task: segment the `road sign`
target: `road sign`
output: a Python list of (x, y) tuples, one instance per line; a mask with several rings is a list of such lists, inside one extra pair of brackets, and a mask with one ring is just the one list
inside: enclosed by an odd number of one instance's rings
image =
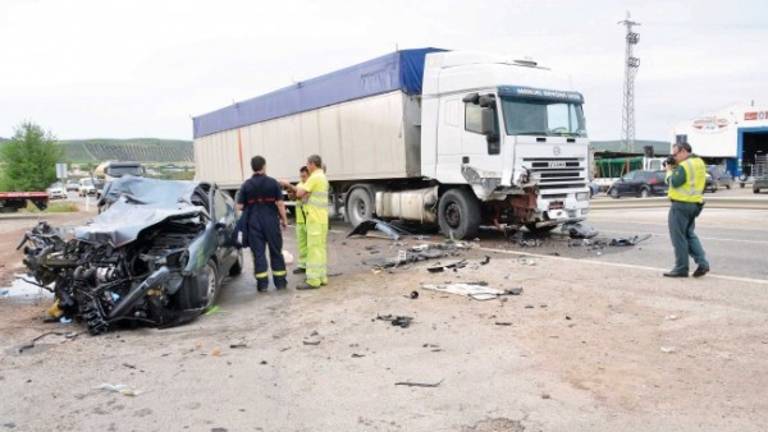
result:
[(67, 164), (65, 163), (56, 163), (56, 174), (57, 178), (61, 180), (65, 179), (68, 175), (67, 170)]

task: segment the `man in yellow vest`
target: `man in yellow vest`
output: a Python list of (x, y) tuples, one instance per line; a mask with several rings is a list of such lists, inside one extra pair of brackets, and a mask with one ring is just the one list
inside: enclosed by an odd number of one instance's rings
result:
[[(295, 204), (296, 236), (298, 255), (297, 267), (293, 270), (293, 274), (302, 274), (306, 273), (306, 266), (308, 249), (307, 248), (307, 236), (306, 219), (303, 207), (303, 199), (296, 197)], [(300, 181), (297, 183), (296, 188), (303, 188), (309, 176), (309, 172), (306, 166), (302, 166), (300, 169)]]
[(675, 267), (669, 272), (664, 273), (664, 277), (688, 277), (689, 265), (689, 254), (698, 266), (692, 277), (702, 277), (710, 270), (710, 265), (706, 258), (704, 250), (699, 239), (694, 231), (696, 218), (702, 211), (704, 204), (703, 193), (706, 182), (706, 166), (702, 159), (692, 154), (691, 146), (686, 142), (673, 144), (671, 157), (675, 160), (675, 164), (667, 164), (666, 182), (669, 187), (668, 194), (671, 204), (668, 219), (669, 231), (675, 254)]
[(283, 186), (294, 192), (298, 198), (302, 199), (306, 225), (307, 241), (306, 282), (297, 286), (298, 290), (315, 289), (328, 283), (327, 270), (327, 244), (328, 222), (328, 200), (329, 184), (322, 168), (322, 158), (318, 155), (310, 155), (307, 160), (307, 168), (310, 174), (306, 182), (298, 187), (283, 181)]

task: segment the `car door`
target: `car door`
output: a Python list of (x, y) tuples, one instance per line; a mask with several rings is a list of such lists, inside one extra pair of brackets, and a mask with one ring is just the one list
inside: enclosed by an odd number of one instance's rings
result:
[(218, 245), (216, 254), (219, 262), (225, 264), (227, 269), (231, 265), (236, 258), (236, 252), (234, 246), (231, 241), (236, 224), (234, 210), (234, 204), (231, 198), (216, 187), (212, 194), (213, 198), (214, 220), (218, 227), (217, 232)]
[(617, 189), (620, 195), (626, 195), (631, 193), (632, 185), (636, 172), (633, 171), (623, 176), (617, 183)]

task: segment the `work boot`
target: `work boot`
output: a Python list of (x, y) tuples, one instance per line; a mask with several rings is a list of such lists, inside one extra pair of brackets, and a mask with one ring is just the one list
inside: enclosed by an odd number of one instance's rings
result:
[(688, 276), (687, 272), (685, 273), (677, 272), (673, 272), (672, 271), (663, 273), (664, 278), (665, 277), (676, 278), (687, 278)]
[(284, 282), (275, 283), (276, 290), (282, 290), (287, 288), (287, 282), (283, 281)]
[(297, 275), (300, 274), (304, 274), (306, 273), (306, 269), (302, 267), (296, 267), (292, 272), (292, 273)]
[(698, 266), (698, 268), (694, 271), (695, 272), (691, 275), (696, 278), (702, 277), (708, 273), (710, 269), (707, 267)]
[(309, 290), (318, 289), (321, 287), (319, 286), (314, 286), (305, 282), (298, 285), (297, 285), (296, 289), (299, 290)]
[(269, 287), (263, 286), (265, 287), (259, 286), (257, 286), (257, 291), (260, 292), (267, 292), (268, 288)]

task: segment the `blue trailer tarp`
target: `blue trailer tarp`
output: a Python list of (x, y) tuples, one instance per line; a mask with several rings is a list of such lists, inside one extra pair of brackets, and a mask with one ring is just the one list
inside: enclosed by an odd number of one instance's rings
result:
[(260, 122), (369, 96), (390, 92), (399, 89), (410, 95), (421, 94), (425, 55), (432, 52), (445, 51), (437, 48), (422, 48), (397, 51), (368, 61), (327, 74), (211, 112), (193, 118), (193, 133), (196, 138)]

